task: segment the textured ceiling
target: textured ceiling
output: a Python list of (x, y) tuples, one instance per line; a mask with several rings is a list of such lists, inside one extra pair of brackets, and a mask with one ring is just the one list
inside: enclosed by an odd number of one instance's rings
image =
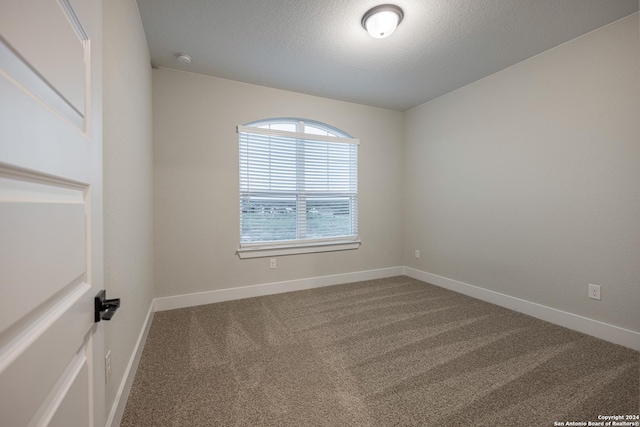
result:
[[(154, 66), (171, 68), (303, 93), (402, 111), (409, 109), (637, 11), (638, 0), (397, 0), (393, 2), (404, 10), (405, 18), (394, 34), (386, 39), (372, 39), (360, 25), (361, 17), (369, 8), (387, 1), (363, 0), (137, 0)], [(193, 62), (187, 66), (178, 62), (175, 56), (179, 51), (193, 56)]]

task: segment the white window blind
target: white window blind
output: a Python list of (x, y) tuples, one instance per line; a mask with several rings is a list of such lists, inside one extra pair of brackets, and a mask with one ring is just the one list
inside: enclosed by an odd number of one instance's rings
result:
[(357, 241), (358, 213), (357, 164), (358, 140), (321, 131), (316, 124), (305, 127), (313, 133), (305, 133), (304, 122), (297, 122), (294, 131), (248, 126), (238, 126), (240, 165), (240, 248), (301, 244), (320, 245), (327, 242)]

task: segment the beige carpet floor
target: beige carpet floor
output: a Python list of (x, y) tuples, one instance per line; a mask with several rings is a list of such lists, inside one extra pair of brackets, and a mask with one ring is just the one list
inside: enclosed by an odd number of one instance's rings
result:
[(268, 426), (554, 426), (554, 422), (598, 421), (598, 415), (623, 415), (640, 413), (640, 353), (403, 276), (396, 277), (161, 312), (155, 315), (121, 424), (125, 427)]

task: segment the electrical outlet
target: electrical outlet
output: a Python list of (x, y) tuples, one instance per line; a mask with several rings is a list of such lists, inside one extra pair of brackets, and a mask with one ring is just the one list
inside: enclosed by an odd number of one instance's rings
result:
[(273, 259), (270, 259), (270, 263), (269, 265), (270, 269), (275, 269), (277, 267), (277, 263), (275, 258), (271, 258)]
[(417, 259), (421, 258), (420, 257), (420, 250), (416, 249), (414, 253), (414, 257)]
[(105, 358), (105, 383), (107, 384), (109, 381), (111, 374), (111, 350), (109, 350), (106, 355)]
[(601, 288), (599, 285), (589, 284), (588, 287), (588, 297), (592, 299), (601, 300)]

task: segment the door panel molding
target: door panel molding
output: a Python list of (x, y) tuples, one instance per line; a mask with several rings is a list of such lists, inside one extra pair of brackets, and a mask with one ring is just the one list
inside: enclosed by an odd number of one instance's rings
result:
[[(33, 323), (4, 348), (0, 366), (0, 411), (3, 415), (3, 423), (12, 426), (25, 426), (40, 407), (51, 389), (60, 379), (69, 363), (84, 344), (87, 332), (86, 325), (93, 321), (92, 314), (84, 308), (87, 302), (87, 294), (91, 288), (87, 283), (82, 283), (61, 301), (45, 313), (43, 317)], [(83, 343), (79, 348), (77, 343)]]
[[(86, 108), (87, 92), (87, 76), (90, 69), (88, 42), (89, 37), (70, 1), (32, 0), (20, 2), (4, 2), (0, 8), (0, 36), (13, 55), (9, 57), (13, 59), (9, 64), (25, 66), (52, 88), (73, 109), (83, 116)], [(24, 79), (29, 76), (22, 68), (20, 73), (10, 73), (14, 78), (23, 84), (27, 81), (33, 84), (32, 78)]]
[(5, 243), (0, 248), (0, 255), (4, 265), (0, 272), (0, 281), (7, 284), (4, 294), (13, 302), (0, 311), (0, 334), (42, 304), (79, 279), (84, 280), (87, 271), (88, 231), (84, 189), (61, 186), (54, 182), (42, 183), (24, 180), (17, 177), (7, 177), (0, 174), (0, 216), (4, 219), (0, 224), (0, 235)]
[(91, 287), (81, 277), (55, 296), (0, 334), (0, 379), (5, 370), (21, 355), (55, 324), (66, 312), (80, 302)]
[(88, 41), (89, 37), (82, 24), (74, 8), (68, 0), (58, 0), (70, 23), (73, 28), (78, 36), (79, 40), (84, 41)]
[(73, 104), (60, 93), (42, 76), (15, 52), (0, 35), (0, 75), (2, 75), (17, 86), (28, 92), (34, 97), (49, 107), (56, 112), (62, 117), (81, 129), (83, 128), (85, 116), (83, 112), (79, 111)]
[[(67, 397), (72, 390), (88, 380), (89, 371), (88, 367), (89, 361), (87, 357), (87, 347), (85, 344), (75, 356), (45, 399), (27, 426), (29, 427), (52, 426), (57, 424), (54, 419), (61, 409), (69, 405), (69, 400)], [(88, 402), (84, 405), (76, 405), (79, 407), (83, 407), (87, 408), (84, 419), (77, 419), (79, 426), (90, 425), (88, 406)], [(87, 399), (90, 397), (79, 393), (74, 393), (73, 395), (82, 399)]]

